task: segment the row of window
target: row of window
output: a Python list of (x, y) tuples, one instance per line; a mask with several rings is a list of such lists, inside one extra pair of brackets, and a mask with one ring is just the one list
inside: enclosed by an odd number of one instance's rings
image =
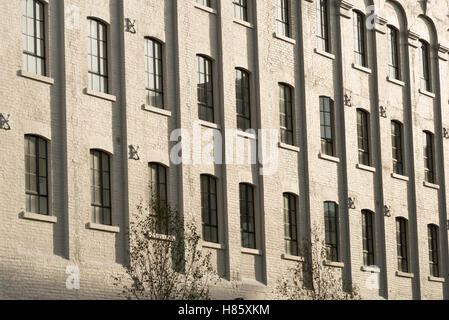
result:
[[(25, 135), (25, 156), (26, 208), (27, 212), (45, 215), (49, 215), (48, 168), (48, 150), (47, 141), (40, 137), (31, 135)], [(112, 225), (111, 204), (111, 164), (110, 155), (100, 150), (90, 150), (91, 203), (91, 216), (92, 222), (105, 225)], [(216, 178), (209, 175), (201, 175), (201, 208), (203, 240), (207, 242), (219, 243), (218, 191)], [(255, 187), (249, 184), (241, 183), (239, 189), (241, 232), (242, 247), (253, 249), (258, 248), (257, 237), (255, 198)], [(285, 252), (290, 255), (299, 256), (299, 226), (298, 197), (290, 193), (284, 193), (283, 197), (284, 209), (284, 230)], [(338, 205), (334, 202), (324, 202), (325, 241), (328, 260), (336, 262), (340, 261), (339, 235), (339, 214)], [(376, 266), (375, 231), (374, 213), (363, 209), (362, 217), (363, 261), (366, 266)], [(168, 203), (168, 171), (166, 167), (157, 163), (149, 163), (149, 174), (148, 185), (151, 198), (156, 197), (163, 205)], [(403, 218), (397, 218), (397, 239), (398, 269), (403, 272), (409, 272), (408, 221)], [(429, 243), (430, 271), (432, 276), (439, 277), (440, 273), (439, 260), (439, 228), (434, 225), (429, 225), (428, 230)], [(168, 234), (168, 226), (163, 217), (159, 214), (155, 232), (162, 234)]]
[[(321, 151), (323, 155), (336, 156), (335, 130), (334, 103), (332, 99), (328, 97), (320, 97), (320, 113), (321, 135)], [(368, 166), (372, 166), (371, 142), (369, 113), (362, 109), (357, 109), (357, 130), (358, 152), (359, 163)], [(400, 121), (392, 120), (391, 125), (392, 150), (393, 172), (400, 175), (407, 175), (404, 160), (405, 156), (404, 141), (404, 130), (403, 125)], [(434, 135), (430, 132), (424, 130), (424, 155), (425, 181), (432, 183), (436, 183), (434, 151)]]

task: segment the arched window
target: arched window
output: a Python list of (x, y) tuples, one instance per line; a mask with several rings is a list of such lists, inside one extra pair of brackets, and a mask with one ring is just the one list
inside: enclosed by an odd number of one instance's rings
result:
[(199, 119), (205, 121), (213, 123), (215, 119), (214, 110), (214, 101), (213, 82), (212, 61), (209, 59), (201, 55), (197, 55), (198, 71), (198, 85), (197, 83), (198, 99)]
[(46, 76), (46, 60), (45, 33), (46, 35), (45, 26), (45, 17), (44, 4), (37, 0), (22, 0), (22, 31), (23, 53), (23, 67), (25, 71), (39, 75)]
[(432, 90), (431, 77), (431, 65), (430, 48), (429, 44), (425, 41), (423, 40), (419, 40), (420, 46), (420, 71), (421, 89), (425, 91), (431, 92)]
[(388, 41), (389, 55), (388, 65), (389, 67), (389, 75), (392, 79), (401, 80), (400, 59), (400, 50), (399, 31), (394, 27), (389, 25), (387, 28)]
[(354, 44), (355, 64), (360, 66), (367, 67), (366, 50), (366, 36), (365, 19), (365, 15), (358, 11), (353, 11), (353, 20)]
[(338, 205), (334, 202), (325, 202), (324, 205), (325, 232), (325, 242), (327, 257), (328, 260), (334, 262), (339, 262), (340, 257), (339, 256), (339, 222)]
[(106, 225), (112, 225), (111, 214), (111, 187), (110, 164), (110, 155), (100, 150), (91, 150), (90, 153), (91, 188), (91, 210), (92, 220), (94, 223)]
[(285, 252), (290, 255), (299, 256), (298, 235), (297, 196), (289, 193), (284, 193), (283, 197), (284, 203), (284, 230), (285, 248)]
[(202, 214), (203, 236), (203, 240), (207, 242), (219, 243), (218, 224), (218, 216), (217, 193), (217, 180), (213, 177), (209, 175), (201, 175), (201, 200)]
[(430, 275), (434, 277), (440, 277), (440, 267), (439, 260), (440, 262), (439, 243), (439, 228), (437, 225), (429, 224), (428, 227), (428, 232), (429, 254), (429, 259)]
[(293, 106), (293, 97), (292, 88), (288, 85), (281, 83), (279, 85), (279, 94), (280, 116), (280, 124), (281, 142), (290, 145), (294, 145), (294, 129)]
[(436, 183), (435, 166), (435, 160), (434, 155), (435, 157), (434, 148), (434, 134), (428, 131), (424, 131), (424, 161), (425, 177), (425, 181), (431, 183)]
[(403, 136), (403, 124), (398, 121), (392, 121), (391, 124), (392, 149), (393, 161), (393, 172), (396, 174), (403, 175), (405, 174), (404, 163), (403, 159), (404, 159)]
[(240, 191), (240, 206), (241, 228), (242, 248), (257, 249), (256, 238), (256, 222), (255, 218), (254, 197), (254, 187), (248, 184), (241, 183), (239, 187)]
[(25, 138), (25, 161), (26, 207), (27, 212), (36, 214), (49, 215), (48, 192), (48, 158), (47, 141), (38, 136), (26, 135)]
[(98, 20), (92, 18), (88, 18), (88, 57), (89, 89), (104, 93), (109, 93), (108, 82), (108, 54), (107, 31), (106, 25)]
[(248, 0), (233, 0), (234, 10), (234, 17), (237, 19), (242, 20), (248, 22)]
[(277, 0), (276, 20), (277, 32), (279, 34), (288, 37), (290, 37), (290, 10), (289, 1), (291, 0)]
[(152, 212), (155, 218), (154, 232), (158, 234), (167, 235), (169, 234), (169, 223), (165, 208), (167, 207), (168, 203), (167, 173), (167, 169), (164, 165), (157, 163), (148, 163), (149, 171), (149, 183), (150, 200), (153, 204), (151, 209), (157, 209), (156, 212)]
[(251, 128), (251, 113), (250, 94), (249, 77), (249, 73), (242, 69), (236, 69), (236, 89), (237, 123), (237, 127), (239, 130), (246, 131)]
[(369, 117), (369, 113), (362, 109), (357, 109), (357, 123), (358, 145), (359, 163), (363, 165), (369, 166), (371, 165), (370, 142), (370, 134)]
[(321, 148), (321, 152), (326, 155), (333, 156), (335, 155), (335, 143), (334, 139), (335, 133), (334, 103), (332, 99), (328, 97), (320, 97), (320, 114)]
[(408, 240), (408, 223), (407, 219), (401, 217), (396, 219), (396, 223), (397, 245), (397, 251), (398, 269), (399, 271), (409, 273), (409, 260), (408, 255), (409, 257)]
[(375, 238), (374, 217), (374, 213), (368, 210), (362, 210), (362, 229), (363, 251), (363, 262), (365, 266), (374, 266), (376, 262), (375, 259)]
[(162, 44), (154, 39), (149, 38), (145, 38), (145, 45), (146, 87), (147, 104), (153, 107), (164, 109), (164, 94), (163, 71)]
[(317, 49), (330, 53), (331, 49), (330, 48), (330, 39), (329, 24), (330, 18), (329, 20), (328, 0), (315, 0), (316, 6), (316, 16), (317, 26), (316, 31), (317, 45)]

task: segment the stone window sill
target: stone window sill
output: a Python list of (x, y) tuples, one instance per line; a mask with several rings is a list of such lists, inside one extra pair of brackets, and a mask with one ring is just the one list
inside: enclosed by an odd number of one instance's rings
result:
[(318, 155), (319, 159), (320, 159), (333, 162), (338, 163), (340, 163), (340, 159), (337, 157), (331, 156), (321, 153)]
[(361, 269), (361, 271), (369, 273), (380, 273), (380, 268), (376, 266), (362, 266)]
[(376, 168), (373, 167), (360, 164), (357, 164), (356, 167), (358, 169), (374, 173), (376, 172)]
[(388, 83), (389, 82), (403, 87), (405, 86), (405, 82), (402, 81), (391, 77), (389, 75), (387, 78)]
[(335, 60), (335, 55), (324, 51), (316, 48), (315, 47), (314, 52), (317, 54), (330, 59), (333, 60)]
[(51, 85), (55, 84), (54, 83), (54, 79), (46, 76), (39, 75), (21, 70), (20, 69), (19, 74), (21, 77), (37, 81), (43, 83)]
[(237, 19), (234, 19), (233, 22), (240, 25), (250, 29), (253, 29), (254, 28), (253, 24), (246, 21), (241, 20)]
[(423, 95), (427, 96), (433, 99), (437, 96), (433, 93), (422, 89), (419, 89), (419, 93)]
[(263, 254), (262, 250), (255, 249), (243, 248), (242, 248), (241, 252), (244, 254), (252, 255), (257, 256), (262, 256)]
[(246, 131), (237, 130), (237, 136), (240, 137), (252, 140), (258, 140), (257, 134), (253, 133), (245, 132)]
[(361, 71), (368, 74), (372, 74), (372, 70), (369, 68), (359, 65), (353, 63), (352, 65), (352, 69), (353, 68), (357, 70)]
[(414, 274), (413, 273), (409, 273), (398, 271), (396, 273), (397, 278), (398, 277), (404, 278), (408, 278), (412, 279), (414, 278)]
[(116, 96), (109, 94), (96, 91), (88, 89), (85, 89), (85, 94), (90, 96), (113, 102), (116, 102), (117, 99)]
[(304, 262), (304, 258), (300, 256), (296, 256), (287, 254), (282, 254), (281, 257), (282, 260), (293, 261), (300, 262)]
[(203, 241), (202, 243), (202, 247), (205, 248), (220, 250), (221, 251), (226, 249), (226, 246), (222, 244), (218, 243), (215, 243)]
[(423, 185), (428, 188), (434, 189), (436, 190), (440, 190), (440, 186), (436, 184), (430, 183), (426, 181), (425, 181)]
[(208, 7), (197, 3), (193, 6), (195, 6), (195, 8), (199, 9), (208, 13), (216, 15), (217, 13), (218, 12), (214, 9), (210, 7)]
[(343, 269), (345, 266), (346, 265), (342, 262), (337, 262), (327, 261), (323, 264), (326, 266), (335, 268), (339, 268)]
[(274, 38), (278, 39), (291, 44), (294, 45), (296, 45), (296, 40), (292, 38), (278, 33), (275, 33), (273, 34)]
[(171, 117), (172, 116), (172, 112), (168, 110), (155, 107), (148, 105), (143, 105), (142, 109), (149, 112), (167, 117)]
[(445, 279), (444, 278), (429, 276), (428, 279), (428, 281), (432, 282), (445, 283)]
[(110, 226), (98, 224), (92, 223), (88, 223), (87, 225), (87, 229), (98, 231), (100, 231), (112, 233), (120, 233), (120, 228), (115, 226)]
[(57, 217), (39, 214), (24, 212), (22, 215), (22, 219), (36, 221), (47, 223), (56, 224), (57, 222)]
[(279, 143), (279, 148), (294, 152), (298, 153), (300, 152), (300, 148), (296, 146), (294, 146), (280, 142)]
[(408, 182), (409, 181), (409, 177), (402, 175), (394, 173), (391, 174), (392, 178)]
[(207, 121), (199, 120), (199, 122), (198, 122), (200, 126), (211, 129), (220, 130), (221, 130), (221, 126), (217, 124), (213, 123)]

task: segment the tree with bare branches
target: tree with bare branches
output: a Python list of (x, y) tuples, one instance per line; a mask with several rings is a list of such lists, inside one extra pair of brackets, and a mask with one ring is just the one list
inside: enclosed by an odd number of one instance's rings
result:
[(291, 300), (361, 300), (359, 289), (351, 284), (346, 283), (342, 280), (341, 271), (336, 269), (328, 264), (327, 260), (328, 256), (325, 243), (320, 237), (320, 229), (316, 225), (312, 229), (310, 240), (306, 239), (303, 240), (300, 252), (304, 260), (288, 270), (287, 274), (282, 277), (278, 282), (274, 293), (282, 299)]
[(127, 299), (148, 300), (208, 300), (210, 296), (209, 288), (216, 278), (212, 267), (210, 254), (204, 254), (201, 250), (200, 238), (195, 221), (185, 221), (179, 212), (170, 207), (167, 203), (154, 198), (146, 208), (142, 205), (137, 206), (137, 212), (130, 224), (129, 239), (129, 265), (125, 267), (125, 273), (114, 277), (115, 285), (122, 288), (122, 293)]

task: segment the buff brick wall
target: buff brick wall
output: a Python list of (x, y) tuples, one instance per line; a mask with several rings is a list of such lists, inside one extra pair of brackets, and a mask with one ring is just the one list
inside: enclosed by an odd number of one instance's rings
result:
[[(141, 200), (148, 201), (148, 162), (157, 162), (169, 167), (169, 196), (172, 204), (201, 226), (200, 174), (211, 174), (218, 179), (219, 198), (220, 246), (205, 245), (204, 249), (213, 252), (213, 262), (223, 280), (213, 291), (216, 298), (269, 298), (277, 280), (296, 262), (284, 259), (282, 193), (287, 192), (298, 195), (300, 237), (306, 236), (312, 225), (323, 226), (323, 201), (336, 201), (340, 206), (342, 263), (336, 266), (346, 280), (351, 280), (359, 286), (363, 297), (375, 299), (447, 299), (448, 249), (446, 223), (446, 185), (449, 181), (443, 164), (449, 155), (449, 149), (440, 132), (449, 125), (447, 115), (449, 78), (447, 19), (449, 4), (446, 0), (428, 3), (427, 18), (417, 18), (424, 13), (421, 4), (409, 1), (376, 1), (381, 18), (368, 38), (369, 73), (353, 68), (352, 8), (364, 12), (369, 3), (361, 0), (331, 1), (331, 57), (315, 52), (315, 3), (311, 0), (291, 0), (291, 40), (275, 37), (275, 1), (249, 1), (250, 24), (241, 24), (233, 20), (233, 9), (231, 0), (213, 1), (213, 11), (195, 6), (195, 1), (47, 0), (48, 77), (54, 79), (54, 85), (18, 76), (22, 69), (21, 40), (21, 5), (10, 0), (2, 4), (0, 32), (3, 40), (0, 58), (2, 80), (0, 113), (11, 115), (11, 131), (0, 131), (0, 298), (65, 298), (70, 299), (93, 298), (108, 299), (118, 297), (111, 278), (127, 261), (126, 228)], [(227, 134), (226, 130), (236, 128), (235, 103), (235, 67), (249, 70), (253, 123), (257, 128), (277, 130), (279, 126), (278, 83), (285, 83), (294, 88), (295, 150), (279, 147), (279, 171), (271, 176), (259, 176), (260, 165), (173, 165), (168, 156), (172, 146), (168, 135), (178, 127), (193, 132), (197, 118), (196, 83), (196, 54), (208, 55), (213, 62), (217, 130)], [(21, 213), (25, 210), (23, 148), (23, 134), (36, 134), (50, 140), (52, 214), (58, 223), (24, 220)], [(90, 216), (89, 149), (100, 149), (112, 154), (113, 225), (121, 228), (117, 234), (87, 228)], [(101, 19), (108, 25), (110, 86), (115, 100), (87, 95), (87, 16)], [(163, 43), (165, 104), (168, 114), (145, 110), (144, 37), (152, 37)], [(363, 271), (361, 213), (364, 208), (376, 213), (376, 252), (380, 269), (380, 290), (369, 290), (365, 282), (372, 274)], [(251, 183), (255, 189), (258, 250), (249, 252), (241, 249), (239, 206), (239, 183)], [(330, 96), (335, 102), (338, 163), (320, 159), (319, 96)], [(356, 108), (362, 108), (370, 112), (374, 172), (357, 169)], [(392, 178), (390, 120), (399, 120), (405, 124), (406, 169), (409, 182)], [(395, 217), (408, 217), (410, 232), (410, 259), (413, 278), (397, 276)], [(388, 81), (386, 26), (392, 24), (400, 30), (403, 86)], [(419, 55), (415, 38), (427, 39), (433, 47), (432, 71), (435, 99), (419, 93)], [(422, 130), (434, 131), (439, 190), (424, 186)], [(429, 281), (427, 226), (431, 223), (440, 225), (442, 282)], [(81, 273), (81, 290), (69, 291), (65, 286), (67, 265), (78, 265)], [(140, 160), (128, 160), (128, 145), (138, 146)], [(69, 25), (71, 7), (79, 9), (79, 25)], [(136, 20), (136, 33), (125, 32), (125, 18)], [(352, 96), (352, 108), (343, 103), (343, 94)], [(387, 118), (379, 117), (379, 106), (387, 107)], [(347, 198), (354, 197), (356, 209), (348, 209)], [(391, 217), (384, 217), (384, 205), (391, 207)], [(251, 139), (236, 137), (247, 144)], [(203, 125), (202, 132), (213, 130)]]

